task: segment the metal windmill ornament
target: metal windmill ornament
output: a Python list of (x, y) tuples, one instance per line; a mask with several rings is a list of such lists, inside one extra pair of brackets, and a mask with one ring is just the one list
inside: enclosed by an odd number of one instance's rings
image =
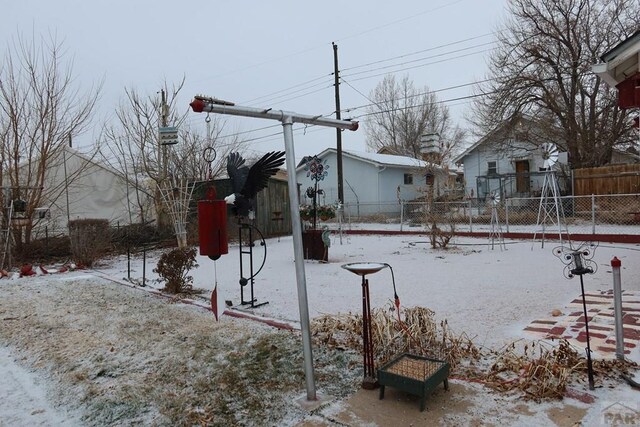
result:
[(553, 252), (565, 265), (564, 274), (569, 280), (577, 275), (581, 277), (580, 278), (585, 327), (586, 341), (587, 346), (586, 348), (589, 390), (594, 390), (594, 376), (591, 355), (589, 329), (588, 325), (589, 321), (586, 303), (583, 278), (583, 274), (594, 274), (597, 270), (597, 265), (593, 258), (597, 246), (593, 243), (584, 243), (576, 249), (569, 247), (561, 246), (554, 248)]
[(545, 236), (548, 226), (557, 226), (558, 239), (562, 245), (564, 235), (570, 245), (570, 238), (566, 224), (559, 186), (554, 168), (559, 159), (559, 152), (557, 146), (552, 143), (544, 143), (541, 147), (542, 166), (545, 172), (541, 190), (541, 194), (533, 242), (535, 242), (538, 235), (541, 233), (541, 245), (544, 249)]
[(492, 214), (491, 217), (491, 230), (489, 234), (490, 246), (493, 251), (494, 247), (494, 243), (496, 239), (498, 241), (498, 245), (501, 250), (505, 248), (501, 225), (500, 224), (498, 212), (498, 208), (501, 199), (499, 191), (494, 191), (496, 192), (491, 193), (489, 200), (490, 200)]
[(543, 167), (548, 170), (552, 169), (557, 162), (559, 157), (559, 153), (558, 149), (556, 145), (552, 143), (545, 143), (541, 145), (543, 163)]

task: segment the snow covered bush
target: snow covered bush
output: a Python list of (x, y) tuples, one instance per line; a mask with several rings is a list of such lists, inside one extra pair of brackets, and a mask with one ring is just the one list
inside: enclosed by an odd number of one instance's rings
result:
[(189, 275), (189, 271), (198, 265), (195, 259), (197, 250), (193, 247), (177, 248), (167, 253), (162, 254), (154, 271), (159, 275), (161, 279), (165, 281), (165, 286), (164, 291), (175, 294), (184, 292), (188, 292), (192, 290), (193, 277)]

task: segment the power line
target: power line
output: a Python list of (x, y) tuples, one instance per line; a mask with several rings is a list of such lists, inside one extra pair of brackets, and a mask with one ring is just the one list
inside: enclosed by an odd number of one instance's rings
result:
[[(262, 104), (274, 102), (274, 101), (285, 102), (292, 100), (293, 100), (307, 96), (316, 93), (320, 92), (333, 87), (333, 84), (329, 84), (328, 86), (325, 86), (318, 89), (307, 92), (304, 93), (299, 95), (287, 98), (286, 97), (290, 94), (287, 94), (277, 97), (271, 99), (267, 102), (268, 101), (263, 101)], [(286, 99), (281, 99), (281, 98), (285, 98)]]
[[(321, 85), (323, 83), (319, 83), (273, 98), (269, 98), (273, 95), (289, 91), (309, 84), (333, 75), (335, 73), (330, 73), (309, 80), (244, 102), (243, 104), (251, 103), (255, 101), (262, 100), (261, 102), (272, 102), (281, 98)], [(341, 73), (346, 71), (353, 70), (380, 63), (388, 62), (393, 60), (447, 47), (484, 37), (494, 33), (487, 33), (476, 37), (459, 40), (430, 48), (417, 51), (397, 56), (342, 69)], [(386, 69), (435, 58), (479, 47), (490, 45), (496, 42), (491, 42), (479, 44), (465, 48), (443, 52), (439, 54), (417, 59), (411, 61), (379, 67), (350, 74), (346, 74), (347, 77), (370, 73), (379, 70)], [(373, 76), (359, 78), (355, 81), (379, 76), (382, 74), (377, 74)], [(396, 73), (410, 68), (403, 68), (390, 73)], [(443, 62), (444, 61), (436, 61), (425, 65), (430, 65)], [(300, 95), (300, 97), (315, 93), (315, 91)], [(466, 56), (457, 56), (449, 59), (458, 59)], [(486, 51), (482, 51), (469, 54), (471, 55), (484, 52)], [(298, 98), (292, 98), (286, 100), (296, 99)]]
[[(352, 81), (356, 81), (366, 79), (377, 77), (388, 74), (392, 74), (408, 70), (441, 63), (474, 55), (485, 53), (495, 49), (491, 48), (469, 53), (426, 63), (403, 68), (397, 70), (389, 71), (368, 76), (361, 77), (356, 79), (352, 79)], [(345, 77), (350, 77), (370, 73), (378, 70), (387, 69), (404, 65), (408, 63), (418, 62), (417, 61), (412, 61), (402, 64), (398, 64), (382, 67), (372, 70), (363, 71), (355, 73), (349, 74)], [(422, 60), (445, 56), (451, 53), (442, 53), (444, 54), (435, 55), (428, 58), (423, 58)], [(461, 49), (459, 51), (468, 50), (466, 49)], [(475, 46), (473, 48), (483, 46)]]
[[(378, 104), (374, 102), (348, 82), (344, 78), (340, 77), (341, 80), (366, 99), (372, 103), (358, 106), (341, 109), (342, 112), (347, 113)], [(216, 137), (217, 140), (231, 138), (242, 135), (278, 127), (281, 125), (271, 125), (244, 131), (240, 131)], [(402, 98), (400, 99), (406, 99), (415, 96), (419, 96), (430, 92), (437, 93), (458, 88), (465, 87), (492, 80), (493, 79), (486, 79), (481, 81), (461, 84), (447, 87)], [(267, 142), (279, 140), (279, 138), (272, 138), (281, 134), (281, 132), (271, 133), (272, 134), (258, 136), (242, 141), (243, 143), (250, 142)], [(438, 103), (450, 103), (458, 101), (467, 101), (474, 98), (487, 95), (494, 92), (489, 92), (481, 94), (472, 95), (435, 101)], [(326, 129), (321, 127), (307, 126), (294, 128), (294, 132), (300, 133), (301, 130), (310, 133)], [(357, 119), (367, 117), (374, 114), (397, 111), (402, 108), (397, 109), (383, 110), (375, 112), (366, 113), (356, 116), (351, 117), (351, 119)], [(217, 145), (223, 147), (232, 145), (235, 143), (222, 143)], [(324, 114), (320, 117), (329, 117), (335, 113), (335, 111), (330, 113)], [(420, 103), (419, 105), (408, 107), (415, 108), (425, 105)], [(453, 105), (459, 105), (467, 102), (464, 102)], [(266, 140), (264, 138), (271, 138)]]
[[(284, 89), (279, 90), (262, 96), (245, 101), (241, 102), (242, 105), (247, 105), (250, 103), (284, 92), (315, 82), (321, 79), (324, 79), (333, 75), (330, 73), (307, 81), (302, 83), (297, 84)], [(323, 83), (319, 83), (306, 88), (307, 89), (311, 89), (309, 88), (315, 87)], [(306, 89), (300, 89), (301, 91)], [(297, 91), (292, 93), (299, 92)]]
[[(425, 95), (431, 93), (437, 93), (460, 88), (465, 87), (472, 86), (477, 84), (484, 83), (495, 79), (485, 79), (480, 81), (461, 84), (450, 86), (447, 87), (411, 95), (404, 97), (398, 98), (398, 100), (404, 100), (416, 97)], [(368, 97), (358, 90), (352, 85), (343, 78), (341, 78), (343, 81), (345, 83), (366, 99), (370, 102), (370, 104), (366, 104), (355, 107), (351, 107), (347, 109), (343, 109), (344, 112), (349, 112), (364, 108), (370, 107), (379, 104)]]
[(403, 18), (375, 27), (363, 31), (358, 33), (335, 40), (335, 42), (345, 40), (356, 37), (376, 31), (380, 29), (413, 19), (414, 18), (425, 14), (434, 12), (441, 9), (454, 5), (461, 2), (466, 0), (458, 0), (434, 8), (413, 14), (410, 16)]
[[(205, 79), (200, 79), (200, 81), (210, 80), (255, 68), (274, 62), (300, 55), (317, 49), (323, 48), (329, 43), (323, 43), (288, 54), (272, 58), (264, 61), (252, 64), (214, 75)], [(366, 34), (400, 23), (410, 20), (414, 18), (452, 6), (466, 0), (457, 0), (421, 12), (415, 13), (409, 16), (384, 24), (364, 30), (360, 32), (336, 39), (334, 42), (336, 42), (353, 38)]]
[[(415, 108), (422, 107), (428, 104), (419, 104), (412, 106), (395, 108), (384, 110), (366, 113), (362, 114), (358, 116), (355, 116), (351, 119), (359, 119), (373, 115), (377, 114), (393, 112), (399, 111), (408, 108)], [(492, 92), (480, 93), (482, 94), (468, 95), (466, 96), (435, 101), (435, 103), (441, 104), (458, 101), (471, 99), (486, 96), (498, 91), (490, 91)]]
[(444, 47), (447, 47), (473, 40), (485, 37), (489, 35), (493, 35), (495, 33), (485, 33), (485, 34), (475, 37), (468, 38), (448, 43), (433, 47), (412, 52), (397, 56), (368, 63), (346, 68), (342, 69), (342, 72), (348, 71), (369, 66), (391, 61), (396, 59), (400, 59), (422, 53), (440, 49)]

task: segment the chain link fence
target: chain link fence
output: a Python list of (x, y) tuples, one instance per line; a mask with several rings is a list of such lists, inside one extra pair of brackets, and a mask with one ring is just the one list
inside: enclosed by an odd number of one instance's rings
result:
[(440, 227), (446, 229), (452, 224), (458, 232), (488, 232), (498, 224), (503, 232), (539, 232), (543, 226), (549, 233), (561, 229), (573, 234), (625, 234), (636, 235), (640, 234), (640, 193), (617, 195), (566, 196), (558, 198), (557, 203), (551, 198), (509, 198), (495, 203), (491, 200), (471, 199), (456, 201), (434, 202), (431, 207), (425, 202), (351, 203), (345, 204), (342, 220), (346, 229), (378, 229), (394, 231), (419, 231), (425, 229), (425, 224), (434, 222)]

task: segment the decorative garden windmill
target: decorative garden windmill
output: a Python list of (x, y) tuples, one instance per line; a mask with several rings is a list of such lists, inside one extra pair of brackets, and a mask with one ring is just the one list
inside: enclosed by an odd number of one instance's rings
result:
[(500, 195), (498, 191), (491, 193), (490, 200), (492, 210), (491, 223), (491, 230), (489, 234), (490, 245), (492, 250), (494, 249), (494, 243), (497, 239), (499, 246), (501, 250), (505, 248), (503, 236), (498, 214), (498, 207), (500, 203)]
[(543, 167), (545, 170), (536, 225), (536, 229), (534, 233), (534, 242), (539, 231), (542, 233), (541, 243), (544, 248), (545, 233), (548, 225), (553, 226), (557, 226), (559, 240), (562, 244), (562, 233), (566, 234), (568, 239), (568, 231), (566, 226), (563, 208), (560, 198), (560, 191), (556, 175), (553, 169), (558, 160), (559, 153), (556, 145), (552, 143), (543, 143), (542, 148)]

